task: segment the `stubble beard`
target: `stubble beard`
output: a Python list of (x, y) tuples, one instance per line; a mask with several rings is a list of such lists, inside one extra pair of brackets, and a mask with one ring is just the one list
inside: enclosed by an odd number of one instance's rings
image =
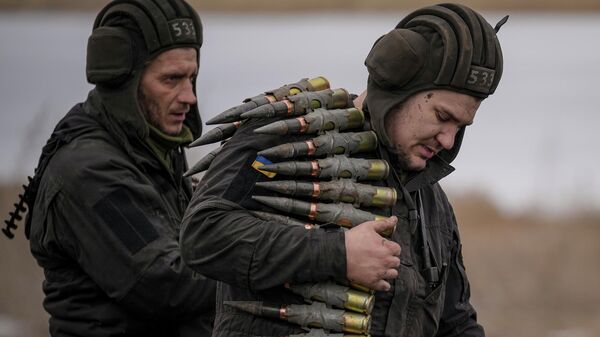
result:
[(160, 108), (159, 104), (155, 100), (148, 96), (144, 94), (143, 90), (138, 90), (139, 103), (140, 107), (145, 118), (148, 123), (157, 129), (166, 134), (172, 136), (177, 136), (178, 133), (169, 132), (163, 128), (161, 124), (159, 119), (160, 113), (159, 114)]
[(414, 170), (410, 168), (410, 162), (405, 152), (400, 149), (396, 148), (393, 148), (389, 151), (393, 154), (395, 163), (397, 167), (401, 169), (403, 171), (412, 171)]
[[(410, 159), (410, 155), (406, 151), (402, 149), (397, 147), (392, 147), (394, 148), (389, 148), (389, 152), (393, 155), (393, 160), (397, 168), (398, 168), (405, 172), (414, 172), (423, 171), (426, 167), (415, 167), (415, 165)], [(427, 163), (427, 160), (424, 161)]]

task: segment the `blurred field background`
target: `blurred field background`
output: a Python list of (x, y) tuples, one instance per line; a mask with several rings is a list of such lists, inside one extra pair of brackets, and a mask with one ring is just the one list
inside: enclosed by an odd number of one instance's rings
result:
[[(210, 10), (223, 11), (275, 11), (306, 10), (313, 11), (332, 10), (336, 11), (343, 10), (392, 10), (417, 8), (424, 5), (436, 3), (437, 2), (425, 2), (421, 0), (406, 0), (402, 1), (392, 0), (311, 0), (295, 1), (265, 0), (248, 1), (244, 0), (191, 0), (187, 1), (200, 11)], [(595, 10), (600, 9), (600, 2), (596, 0), (581, 0), (569, 1), (551, 0), (547, 1), (537, 0), (522, 1), (518, 0), (469, 0), (460, 2), (466, 5), (486, 10), (495, 9), (534, 10)], [(103, 0), (0, 0), (0, 6), (12, 9), (39, 9), (96, 10), (109, 1)]]
[[(447, 187), (461, 226), (466, 264), (472, 287), (472, 298), (489, 337), (600, 337), (600, 174), (594, 154), (600, 146), (596, 135), (599, 108), (593, 102), (600, 71), (599, 24), (590, 25), (600, 19), (600, 0), (557, 1), (474, 0), (462, 2), (484, 12), (493, 24), (507, 12), (513, 16), (500, 35), (505, 54), (505, 79), (498, 92), (489, 102), (490, 110), (478, 116), (479, 125), (469, 131), (454, 174), (441, 183)], [(204, 19), (206, 40), (203, 50), (199, 86), (200, 108), (205, 118), (239, 102), (242, 98), (303, 77), (329, 74), (328, 68), (337, 67), (343, 70), (333, 76), (334, 86), (349, 83), (351, 92), (359, 92), (366, 76), (362, 62), (375, 38), (388, 31), (405, 12), (435, 2), (378, 0), (365, 1), (321, 0), (291, 1), (191, 0)], [(96, 10), (108, 1), (44, 0), (0, 0), (0, 143), (4, 160), (0, 164), (0, 220), (6, 218), (27, 175), (31, 173), (43, 144), (57, 121), (72, 104), (85, 98), (86, 86), (83, 71), (85, 43)], [(0, 337), (47, 337), (47, 316), (42, 308), (42, 272), (31, 256), (20, 224), (13, 241), (0, 234)], [(319, 30), (349, 20), (342, 33), (353, 37), (340, 43), (342, 52), (335, 54), (326, 46), (339, 42), (329, 36), (309, 44), (303, 41), (303, 34), (319, 35)], [(567, 26), (574, 26), (584, 32), (589, 24), (592, 32), (570, 46)], [(510, 165), (491, 178), (479, 174), (483, 168), (502, 164)], [(319, 42), (323, 44), (323, 55), (292, 58), (303, 50), (309, 54)], [(567, 117), (589, 120), (565, 133), (561, 126), (570, 125)], [(289, 29), (283, 41), (271, 41), (274, 27)], [(240, 43), (242, 51), (225, 43), (237, 33), (248, 43)], [(44, 48), (33, 49), (27, 40), (30, 36), (41, 35)], [(47, 37), (39, 27), (54, 25), (57, 20), (65, 23)], [(527, 39), (516, 44), (513, 39), (523, 33), (518, 26), (530, 24)], [(10, 63), (10, 48), (22, 48), (18, 64)], [(50, 79), (25, 74), (25, 67), (38, 74), (51, 67)], [(29, 22), (14, 28), (21, 19), (36, 23), (30, 32), (21, 31)], [(382, 21), (375, 32), (364, 32), (365, 24)], [(589, 91), (569, 90), (569, 83), (585, 84)], [(79, 49), (60, 52), (66, 44), (64, 36)], [(524, 89), (541, 84), (546, 88), (533, 94)], [(228, 71), (228, 83), (216, 78), (220, 71)], [(288, 46), (289, 54), (276, 52), (281, 43)], [(192, 150), (190, 161), (202, 157), (198, 150)], [(518, 51), (526, 56), (518, 62), (512, 62)], [(68, 82), (82, 83), (75, 89), (62, 84)], [(9, 99), (14, 95), (23, 95), (16, 104)], [(574, 198), (578, 191), (586, 192), (581, 200)], [(256, 35), (245, 36), (239, 33), (252, 30)], [(354, 78), (347, 69), (362, 73)], [(295, 16), (298, 10), (311, 16)], [(285, 68), (296, 68), (294, 72), (284, 73)], [(512, 129), (520, 121), (522, 129)], [(27, 38), (11, 40), (15, 35)], [(222, 54), (210, 54), (218, 48)], [(514, 143), (506, 146), (509, 137)]]

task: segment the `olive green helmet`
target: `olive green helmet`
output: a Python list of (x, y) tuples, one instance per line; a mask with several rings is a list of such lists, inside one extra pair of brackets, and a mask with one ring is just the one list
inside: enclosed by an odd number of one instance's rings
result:
[[(385, 116), (396, 106), (417, 92), (432, 89), (446, 89), (466, 94), (483, 99), (494, 92), (502, 76), (503, 62), (502, 52), (496, 35), (496, 31), (480, 14), (465, 6), (456, 4), (441, 4), (423, 8), (412, 12), (399, 23), (396, 28), (376, 41), (365, 62), (369, 72), (368, 88), (366, 101), (371, 118), (371, 123), (384, 145), (390, 147), (390, 142), (384, 127)], [(451, 161), (458, 151), (449, 151), (444, 159)], [(462, 132), (456, 137), (455, 148), (458, 149), (463, 136)]]
[[(127, 79), (136, 67), (142, 66), (145, 61), (166, 50), (181, 47), (191, 47), (199, 50), (202, 44), (202, 27), (200, 19), (194, 9), (184, 1), (176, 0), (115, 0), (102, 9), (96, 18), (93, 28), (93, 32), (89, 39), (88, 46), (86, 74), (89, 82), (95, 84), (110, 84), (115, 85)], [(140, 33), (143, 41), (139, 41)]]

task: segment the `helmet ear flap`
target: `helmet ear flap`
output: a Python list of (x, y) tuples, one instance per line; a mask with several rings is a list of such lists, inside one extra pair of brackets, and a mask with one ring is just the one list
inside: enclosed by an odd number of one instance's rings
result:
[(404, 29), (395, 29), (390, 32), (379, 39), (374, 45), (366, 59), (365, 64), (369, 71), (370, 76), (374, 80), (383, 88), (399, 88), (410, 82), (419, 72), (422, 68), (425, 62), (428, 49), (428, 44), (421, 35), (410, 30)]
[(133, 72), (134, 66), (134, 53), (133, 48), (134, 44), (129, 33), (124, 28), (105, 26), (94, 30), (88, 40), (86, 66), (86, 76), (89, 83), (94, 84), (100, 84), (108, 86), (117, 86), (127, 80)]

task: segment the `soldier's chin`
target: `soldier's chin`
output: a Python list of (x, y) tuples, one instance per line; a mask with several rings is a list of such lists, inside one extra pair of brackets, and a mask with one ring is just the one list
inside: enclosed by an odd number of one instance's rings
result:
[(164, 133), (170, 136), (178, 136), (181, 132), (183, 125), (183, 124), (176, 123), (174, 124), (162, 125), (162, 126), (158, 128)]
[[(426, 159), (420, 157), (415, 155), (409, 155), (402, 151), (398, 149), (392, 148), (388, 148), (393, 158), (391, 158), (401, 170), (406, 171), (423, 171), (426, 167)], [(392, 159), (395, 158), (395, 160)]]
[(398, 161), (400, 168), (406, 171), (421, 171), (425, 169), (426, 167), (426, 160), (421, 158), (416, 157), (408, 158), (403, 158), (399, 156)]

